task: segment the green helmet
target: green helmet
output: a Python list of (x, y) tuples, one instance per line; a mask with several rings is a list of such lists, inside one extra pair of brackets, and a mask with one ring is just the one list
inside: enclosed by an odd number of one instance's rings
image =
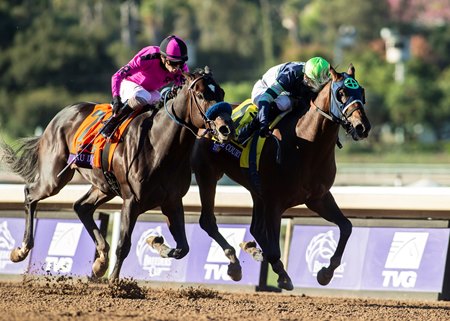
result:
[(329, 71), (330, 65), (326, 60), (321, 57), (313, 57), (307, 61), (304, 68), (304, 73), (309, 79), (322, 83), (329, 79)]

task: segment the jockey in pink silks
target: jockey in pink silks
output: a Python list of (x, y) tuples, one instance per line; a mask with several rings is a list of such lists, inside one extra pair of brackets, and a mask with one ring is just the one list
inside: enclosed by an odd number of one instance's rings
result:
[(188, 57), (187, 47), (184, 41), (175, 35), (171, 35), (163, 40), (159, 46), (149, 46), (142, 49), (124, 66), (115, 73), (112, 77), (112, 103), (113, 115), (110, 121), (106, 124), (102, 130), (102, 135), (108, 138), (111, 137), (118, 125), (134, 111), (141, 110), (144, 106), (156, 104), (161, 98), (160, 89), (170, 83), (178, 86), (183, 84), (183, 77), (182, 72), (188, 72), (189, 70), (186, 64)]

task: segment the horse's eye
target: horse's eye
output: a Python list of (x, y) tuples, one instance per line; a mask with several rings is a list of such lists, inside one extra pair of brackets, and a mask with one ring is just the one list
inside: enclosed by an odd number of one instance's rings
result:
[(204, 99), (204, 97), (203, 93), (197, 92), (196, 93), (197, 98), (202, 99)]
[(336, 93), (336, 97), (339, 102), (344, 103), (343, 99), (345, 96), (345, 90), (343, 88), (339, 89)]

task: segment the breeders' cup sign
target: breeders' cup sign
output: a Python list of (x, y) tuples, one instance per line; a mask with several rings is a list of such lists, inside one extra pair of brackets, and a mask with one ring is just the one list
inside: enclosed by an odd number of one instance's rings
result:
[[(171, 258), (163, 258), (145, 242), (149, 236), (164, 236), (165, 244), (172, 248), (177, 247), (165, 223), (155, 222), (137, 222), (132, 237), (132, 246), (121, 272), (121, 276), (152, 281), (173, 282), (209, 283), (228, 284), (236, 284), (226, 275), (229, 262), (220, 246), (208, 236), (206, 232), (202, 230), (198, 224), (186, 224), (186, 230), (187, 238), (190, 246), (190, 250), (187, 256), (179, 260)], [(222, 234), (236, 250), (244, 272), (242, 280), (237, 284), (248, 285), (258, 285), (259, 279), (260, 263), (256, 262), (247, 254), (240, 251), (239, 243), (252, 238), (249, 233), (247, 225), (223, 224), (218, 227)]]
[[(448, 248), (449, 234), (449, 229), (380, 228), (369, 228), (355, 227), (349, 240), (340, 265), (336, 270), (333, 279), (326, 288), (362, 290), (385, 290), (438, 292), (442, 291), (446, 256)], [(288, 270), (296, 287), (323, 288), (316, 280), (317, 272), (324, 266), (328, 266), (331, 258), (336, 249), (340, 229), (336, 227), (316, 226), (294, 226), (292, 242), (296, 247), (291, 246), (288, 265)]]
[[(328, 266), (331, 257), (336, 249), (339, 236), (339, 230), (337, 227), (321, 226), (302, 226), (296, 225), (294, 228), (289, 255), (288, 264), (288, 271), (295, 286), (308, 288), (323, 287), (318, 284), (316, 277), (321, 268)], [(364, 263), (364, 253), (368, 235), (368, 229), (363, 229), (357, 230), (353, 229), (352, 235), (348, 243), (342, 259), (341, 264), (335, 271), (334, 276), (327, 288), (344, 289), (354, 289), (359, 288), (363, 263)], [(359, 242), (349, 242), (353, 238), (357, 238)]]
[(10, 254), (13, 249), (17, 247), (21, 246), (21, 244), (25, 227), (25, 220), (17, 218), (0, 218), (0, 274), (21, 274), (27, 271), (29, 260), (28, 256), (24, 261), (17, 263), (13, 263), (10, 259)]

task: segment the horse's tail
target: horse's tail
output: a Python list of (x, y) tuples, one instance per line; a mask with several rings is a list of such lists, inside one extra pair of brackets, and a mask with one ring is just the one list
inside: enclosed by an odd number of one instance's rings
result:
[(16, 149), (9, 145), (4, 140), (0, 140), (1, 159), (3, 164), (4, 164), (13, 172), (19, 175), (24, 179), (26, 183), (32, 183), (36, 180), (39, 167), (39, 148), (40, 136), (30, 137), (19, 139), (16, 143)]

